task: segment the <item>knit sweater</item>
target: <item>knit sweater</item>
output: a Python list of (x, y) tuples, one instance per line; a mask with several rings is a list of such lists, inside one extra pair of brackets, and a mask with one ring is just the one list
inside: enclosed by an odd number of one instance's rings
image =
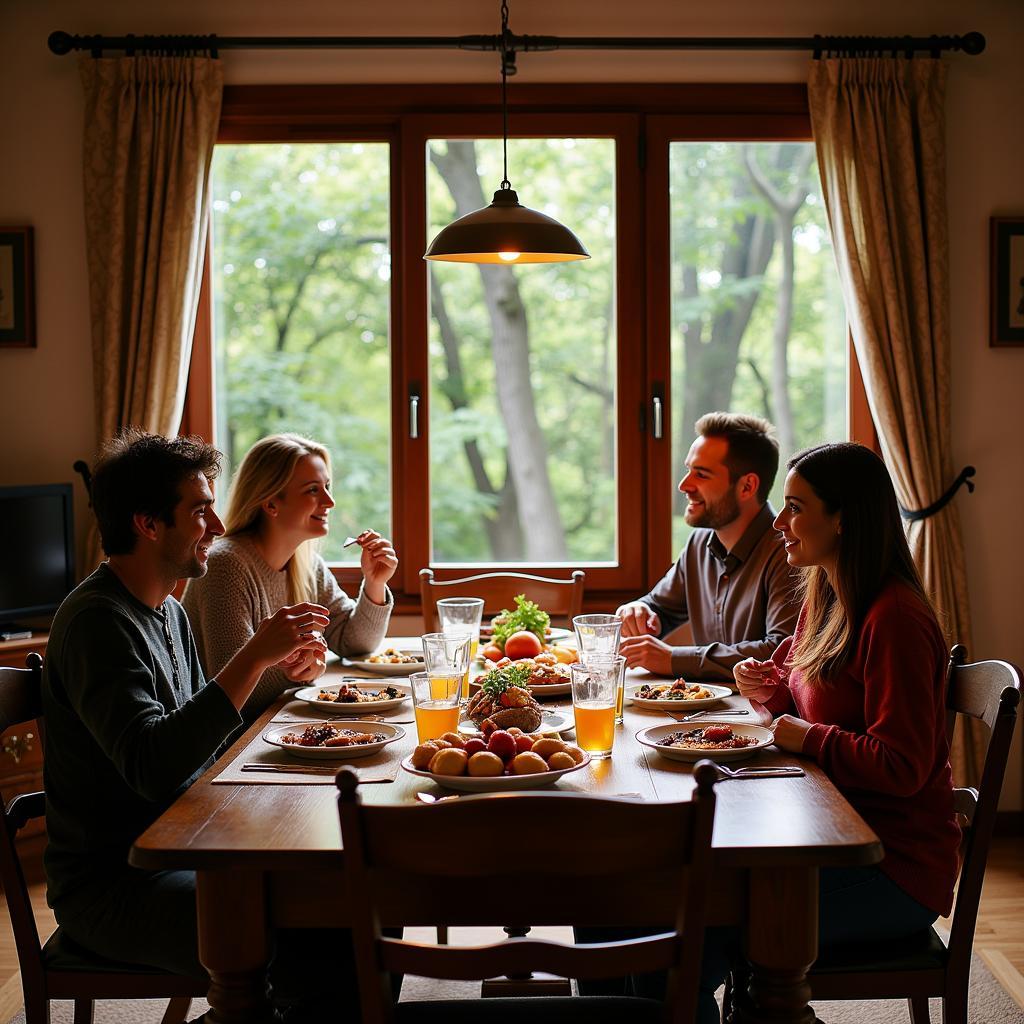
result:
[[(942, 916), (950, 912), (957, 873), (960, 830), (953, 811), (952, 778), (945, 728), (945, 644), (934, 617), (912, 589), (895, 580), (885, 586), (866, 612), (853, 659), (834, 683), (810, 684), (795, 667), (766, 704), (774, 714), (793, 713), (812, 724), (804, 739), (802, 753), (814, 759), (881, 840), (886, 852), (880, 868), (915, 900)], [(785, 640), (772, 656), (786, 677), (786, 659), (794, 641), (801, 636), (806, 615), (802, 610), (795, 637)]]
[(217, 747), (241, 721), (237, 712), (221, 686), (205, 681), (181, 606), (170, 596), (157, 611), (135, 599), (105, 562), (69, 595), (58, 610), (51, 629), (43, 673), (42, 695), (45, 723), (44, 779), (48, 841), (45, 857), (49, 902), (59, 914), (94, 904), (129, 870), (127, 859), (131, 844), (210, 763)]
[[(196, 640), (200, 661), (208, 676), (215, 676), (252, 636), (260, 622), (288, 604), (286, 571), (270, 568), (249, 536), (239, 534), (217, 540), (210, 551), (206, 575), (189, 581), (182, 600)], [(377, 605), (363, 594), (362, 588), (355, 602), (341, 589), (321, 556), (315, 555), (313, 601), (328, 608), (331, 622), (323, 633), (330, 649), (341, 656), (374, 652), (384, 639), (394, 601), (388, 590), (386, 605)], [(243, 718), (250, 723), (286, 689), (296, 685), (279, 667), (266, 669), (242, 710)]]

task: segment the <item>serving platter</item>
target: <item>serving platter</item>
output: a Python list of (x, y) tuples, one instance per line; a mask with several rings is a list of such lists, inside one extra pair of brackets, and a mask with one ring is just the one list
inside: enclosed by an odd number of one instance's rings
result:
[(633, 684), (626, 687), (625, 696), (636, 707), (647, 710), (669, 710), (684, 713), (690, 711), (712, 706), (733, 695), (733, 690), (727, 686), (707, 683), (698, 684), (712, 693), (712, 697), (691, 699), (654, 699), (637, 697), (637, 692), (645, 685), (653, 685), (652, 684)]
[(451, 776), (436, 775), (428, 771), (414, 768), (409, 756), (401, 762), (402, 769), (410, 774), (432, 781), (443, 787), (466, 793), (501, 792), (541, 788), (551, 785), (564, 776), (587, 767), (592, 759), (587, 754), (580, 763), (568, 768), (529, 775), (506, 775), (491, 777)]
[(740, 760), (751, 756), (759, 750), (771, 745), (774, 741), (774, 736), (770, 729), (753, 725), (741, 725), (725, 719), (716, 724), (729, 725), (735, 735), (754, 738), (756, 743), (746, 747), (730, 749), (685, 748), (664, 746), (659, 742), (673, 733), (690, 731), (716, 723), (712, 717), (689, 725), (677, 723), (649, 727), (638, 731), (635, 735), (640, 744), (653, 750), (666, 759), (691, 763), (704, 759), (715, 761), (727, 761)]
[(327, 701), (319, 699), (319, 694), (323, 691), (336, 693), (345, 685), (365, 693), (383, 689), (384, 685), (361, 679), (351, 679), (343, 682), (303, 687), (295, 692), (294, 697), (308, 704), (317, 710), (327, 712), (360, 714), (368, 712), (381, 712), (395, 709), (410, 698), (409, 684), (399, 684), (394, 682), (387, 684), (401, 693), (397, 698), (370, 701), (350, 702)]
[(284, 742), (283, 737), (289, 734), (301, 733), (306, 726), (305, 722), (270, 727), (263, 735), (264, 741), (298, 757), (311, 760), (330, 760), (337, 761), (365, 757), (378, 752), (387, 745), (405, 736), (405, 728), (385, 723), (350, 720), (337, 720), (326, 723), (312, 722), (308, 725), (327, 724), (335, 728), (351, 729), (360, 732), (379, 733), (385, 736), (383, 740), (356, 746), (338, 747), (316, 747)]
[[(576, 726), (572, 714), (567, 712), (554, 710), (550, 711), (545, 710), (542, 715), (541, 724), (535, 732), (546, 733), (556, 732), (561, 733), (571, 731)], [(477, 736), (481, 735), (477, 726), (469, 719), (463, 719), (458, 726), (458, 733), (468, 736)]]

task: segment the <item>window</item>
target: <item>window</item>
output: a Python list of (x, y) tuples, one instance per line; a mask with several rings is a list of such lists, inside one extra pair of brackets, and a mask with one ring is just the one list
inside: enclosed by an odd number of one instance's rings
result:
[[(213, 300), (209, 329), (200, 314), (187, 411), (188, 427), (205, 432), (202, 401), (214, 396), (215, 441), (228, 452), (229, 471), (257, 436), (287, 428), (312, 434), (333, 450), (336, 500), (328, 558), (340, 560), (339, 539), (366, 526), (390, 530), (403, 565), (393, 587), (413, 607), (421, 566), (432, 565), (440, 578), (503, 563), (541, 571), (568, 566), (586, 568), (588, 601), (601, 608), (643, 592), (660, 576), (683, 542), (672, 502), (696, 417), (713, 408), (753, 411), (779, 422), (788, 448), (846, 435), (847, 397), (863, 407), (855, 366), (847, 368), (844, 322), (824, 219), (802, 87), (518, 86), (511, 91), (510, 177), (524, 204), (553, 214), (575, 230), (594, 257), (582, 263), (510, 267), (423, 263), (428, 238), (454, 217), (488, 202), (501, 177), (500, 119), (487, 89), (338, 86), (228, 88), (211, 185), (214, 206), (207, 285)], [(342, 585), (354, 585), (357, 569), (340, 562)]]

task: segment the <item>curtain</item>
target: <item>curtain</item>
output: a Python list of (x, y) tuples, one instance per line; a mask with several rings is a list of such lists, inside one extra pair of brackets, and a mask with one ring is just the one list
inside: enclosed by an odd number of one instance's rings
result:
[[(950, 395), (949, 278), (945, 170), (945, 64), (935, 59), (843, 58), (814, 61), (810, 74), (809, 103), (823, 190), (847, 315), (881, 449), (903, 507), (924, 509), (941, 496), (955, 476), (951, 452)], [(931, 517), (912, 523), (907, 531), (911, 549), (948, 640), (970, 646), (971, 631), (964, 550), (958, 513), (952, 502)], [(973, 727), (956, 733), (950, 757), (958, 783), (973, 783), (980, 777), (981, 737)]]
[[(220, 115), (224, 75), (219, 61), (208, 58), (141, 56), (110, 59), (83, 58), (80, 67), (85, 96), (84, 191), (97, 439), (100, 443), (128, 424), (173, 437), (180, 425), (197, 306), (208, 214), (207, 184)], [(98, 539), (92, 531), (88, 565), (100, 558)]]

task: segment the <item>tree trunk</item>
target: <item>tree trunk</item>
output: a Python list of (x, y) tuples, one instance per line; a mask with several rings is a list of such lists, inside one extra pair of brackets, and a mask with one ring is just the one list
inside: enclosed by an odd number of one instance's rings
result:
[[(565, 534), (548, 473), (546, 444), (537, 416), (530, 379), (528, 326), (526, 314), (512, 267), (480, 265), (479, 270), (483, 286), (485, 304), (490, 318), (497, 395), (508, 439), (509, 469), (519, 503), (520, 520), (525, 541), (525, 559), (531, 562), (564, 561), (568, 557)], [(457, 217), (486, 205), (476, 167), (475, 145), (471, 140), (451, 140), (444, 155), (431, 149), (431, 159), (443, 177), (455, 202)]]

